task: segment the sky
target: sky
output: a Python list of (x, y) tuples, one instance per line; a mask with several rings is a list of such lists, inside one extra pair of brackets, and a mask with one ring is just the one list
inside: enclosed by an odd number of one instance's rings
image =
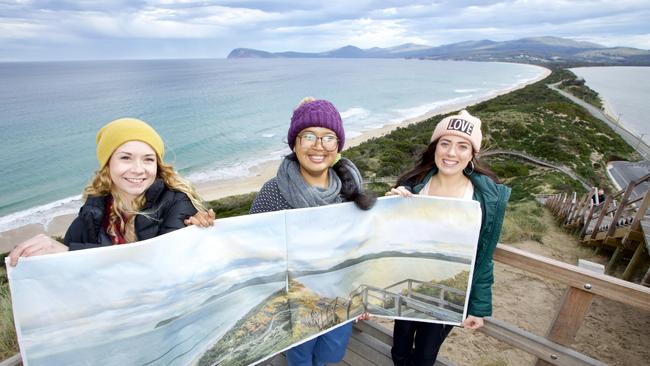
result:
[(650, 50), (650, 0), (475, 0), (403, 1), (332, 0), (316, 1), (294, 0), (245, 0), (201, 1), (197, 0), (81, 1), (30, 0), (14, 1), (0, 0), (0, 61), (187, 58), (225, 58), (232, 49), (240, 47), (260, 49), (273, 52), (285, 51), (320, 52), (351, 45), (363, 48), (396, 46), (407, 42), (435, 46), (463, 41), (488, 39), (498, 41), (540, 36), (554, 36), (598, 43), (605, 46), (625, 46)]

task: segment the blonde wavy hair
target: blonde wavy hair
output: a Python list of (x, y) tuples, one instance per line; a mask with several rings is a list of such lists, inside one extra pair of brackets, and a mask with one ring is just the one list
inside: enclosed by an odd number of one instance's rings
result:
[[(135, 218), (138, 214), (146, 215), (152, 213), (141, 211), (147, 201), (144, 193), (138, 197), (132, 202), (130, 207), (114, 188), (110, 176), (109, 161), (103, 168), (96, 172), (92, 180), (84, 189), (83, 198), (112, 195), (113, 199), (112, 207), (108, 217), (108, 228), (107, 232), (112, 239), (117, 237), (116, 227), (128, 243), (134, 242), (138, 240), (136, 235), (134, 226)], [(164, 183), (169, 189), (181, 192), (187, 195), (195, 208), (199, 211), (206, 211), (201, 199), (190, 183), (178, 175), (171, 165), (162, 162), (157, 158), (157, 178), (162, 179)]]

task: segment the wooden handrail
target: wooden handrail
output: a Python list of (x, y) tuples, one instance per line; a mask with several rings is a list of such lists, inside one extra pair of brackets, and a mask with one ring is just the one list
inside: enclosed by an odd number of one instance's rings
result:
[(18, 366), (22, 365), (22, 359), (20, 354), (18, 353), (11, 357), (0, 362), (0, 366)]
[(500, 341), (504, 342), (529, 353), (548, 363), (555, 365), (572, 366), (606, 366), (606, 364), (545, 338), (526, 331), (506, 322), (495, 319), (491, 317), (486, 317), (484, 327), (480, 328), (480, 331)]
[(519, 268), (591, 293), (645, 310), (650, 312), (650, 288), (628, 282), (611, 276), (595, 273), (579, 267), (531, 253), (506, 245), (498, 244), (494, 256), (495, 260), (508, 265)]

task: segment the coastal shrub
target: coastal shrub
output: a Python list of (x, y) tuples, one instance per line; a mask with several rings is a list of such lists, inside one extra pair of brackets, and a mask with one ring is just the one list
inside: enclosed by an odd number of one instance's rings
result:
[[(453, 277), (439, 281), (430, 281), (429, 283), (434, 285), (438, 284), (464, 291), (466, 290), (469, 277), (469, 271), (462, 271)], [(435, 298), (439, 298), (441, 289), (424, 285), (413, 287), (413, 292), (414, 292)], [(464, 303), (464, 296), (448, 292), (446, 292), (444, 298), (447, 301), (462, 306)], [(402, 291), (405, 295), (407, 290), (406, 289)]]
[[(589, 182), (596, 182), (606, 179), (605, 164), (614, 155), (623, 160), (631, 160), (638, 157), (631, 147), (603, 122), (593, 117), (583, 108), (574, 104), (546, 86), (564, 80), (573, 80), (577, 77), (568, 70), (553, 68), (551, 75), (545, 79), (518, 90), (466, 108), (483, 120), (484, 149), (490, 148), (522, 152), (541, 159), (569, 167)], [(344, 155), (363, 167), (364, 178), (397, 177), (412, 166), (428, 144), (433, 128), (446, 115), (436, 115), (422, 122), (399, 128), (383, 137), (372, 139), (345, 151)], [(501, 166), (497, 164), (493, 169), (513, 187), (512, 200), (529, 200), (539, 193), (554, 193), (567, 190), (583, 191), (582, 185), (559, 173), (549, 173), (522, 163), (511, 163)], [(592, 156), (603, 157), (596, 161), (591, 160)]]
[(489, 165), (490, 165), (492, 171), (501, 179), (505, 179), (518, 176), (528, 176), (529, 172), (529, 167), (525, 164), (512, 160), (508, 160), (506, 161), (491, 161)]
[(373, 183), (368, 183), (365, 188), (369, 191), (373, 192), (377, 197), (383, 197), (385, 193), (391, 189), (391, 185), (389, 183), (379, 182), (371, 182)]
[(542, 222), (543, 210), (535, 201), (529, 201), (525, 202), (510, 203), (507, 208), (500, 239), (499, 241), (503, 243), (514, 243), (526, 240), (533, 240), (542, 243), (542, 239), (548, 229), (547, 225)]
[(561, 84), (560, 82), (559, 88), (564, 90), (577, 97), (597, 107), (598, 108), (603, 109), (603, 102), (598, 93), (593, 90), (586, 85), (584, 79), (578, 78), (572, 73), (574, 77), (564, 80)]
[(253, 192), (247, 194), (231, 196), (207, 202), (206, 205), (207, 209), (212, 208), (216, 214), (217, 219), (236, 216), (247, 215), (249, 212), (257, 192)]
[(0, 328), (1, 332), (0, 341), (0, 361), (8, 358), (19, 352), (14, 323), (9, 289), (6, 274), (6, 270), (3, 265), (0, 269)]

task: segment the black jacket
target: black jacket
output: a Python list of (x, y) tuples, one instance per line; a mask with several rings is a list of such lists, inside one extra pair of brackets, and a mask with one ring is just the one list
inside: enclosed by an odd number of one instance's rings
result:
[[(146, 201), (145, 205), (140, 211), (144, 213), (136, 216), (135, 221), (135, 229), (138, 240), (145, 240), (185, 227), (183, 220), (194, 215), (197, 211), (185, 193), (170, 190), (161, 179), (157, 179), (145, 193)], [(108, 195), (99, 197), (89, 197), (81, 208), (78, 216), (72, 223), (65, 234), (64, 243), (72, 250), (86, 249), (112, 245), (112, 241), (102, 226)]]

